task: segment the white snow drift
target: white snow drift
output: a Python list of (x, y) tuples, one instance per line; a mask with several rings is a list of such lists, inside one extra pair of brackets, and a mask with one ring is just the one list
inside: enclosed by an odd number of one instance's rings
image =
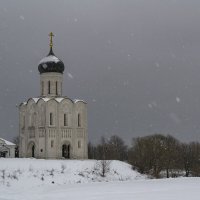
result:
[(140, 174), (132, 170), (130, 165), (126, 163), (118, 161), (114, 161), (110, 162), (110, 169), (104, 178), (101, 175), (101, 171), (98, 165), (96, 160), (53, 160), (31, 159), (5, 159), (1, 158), (0, 161), (0, 185), (6, 185), (10, 187), (21, 187), (23, 184), (23, 187), (27, 188), (40, 185), (44, 185), (55, 184), (59, 185), (76, 183), (100, 182), (132, 180), (144, 178)]
[(177, 200), (200, 200), (200, 192), (199, 188), (200, 182), (200, 178), (184, 178), (152, 180), (145, 179), (143, 176), (132, 170), (130, 165), (119, 161), (112, 161), (110, 165), (110, 171), (105, 178), (101, 177), (96, 167), (96, 161), (92, 160), (83, 161), (73, 160), (47, 160), (25, 159), (0, 159), (0, 200), (56, 200), (113, 200)]

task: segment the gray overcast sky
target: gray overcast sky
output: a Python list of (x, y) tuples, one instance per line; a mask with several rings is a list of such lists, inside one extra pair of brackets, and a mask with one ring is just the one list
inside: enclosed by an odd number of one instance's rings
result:
[(7, 0), (0, 0), (0, 7), (0, 137), (11, 139), (18, 134), (18, 110), (16, 106), (30, 97), (35, 97), (39, 95), (39, 75), (37, 67), (40, 59), (46, 55), (49, 49), (48, 45), (49, 41), (48, 35), (50, 31), (54, 32), (54, 52), (65, 64), (63, 94), (71, 98), (85, 99), (88, 103), (89, 135), (90, 140), (96, 142), (101, 135), (109, 136), (116, 133), (128, 142), (133, 137), (156, 133), (170, 134), (183, 141), (200, 140), (200, 22), (200, 0), (194, 0), (81, 0), (36, 0), (32, 1), (22, 0), (15, 1)]

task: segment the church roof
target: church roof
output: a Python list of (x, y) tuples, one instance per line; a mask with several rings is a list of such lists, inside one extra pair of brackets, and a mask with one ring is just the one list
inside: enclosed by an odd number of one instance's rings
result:
[(26, 105), (28, 102), (29, 101), (31, 100), (32, 100), (36, 103), (39, 103), (37, 102), (41, 99), (45, 101), (46, 102), (51, 101), (49, 100), (54, 100), (59, 103), (63, 101), (64, 99), (68, 99), (69, 100), (73, 103), (77, 103), (81, 102), (86, 104), (86, 102), (84, 100), (76, 99), (73, 100), (67, 97), (37, 97), (35, 98), (29, 98), (28, 100), (28, 101), (27, 101), (22, 103), (21, 105)]
[(6, 140), (2, 138), (0, 138), (0, 141), (4, 141), (2, 142), (6, 144), (6, 145), (10, 145), (14, 146), (15, 144)]
[(52, 72), (63, 73), (64, 71), (64, 63), (58, 58), (54, 55), (52, 48), (51, 47), (49, 54), (45, 57), (41, 59), (38, 66), (38, 69), (41, 75), (43, 73)]
[(53, 51), (53, 44), (52, 37), (54, 36), (52, 32), (49, 34), (50, 38), (50, 49), (49, 54), (45, 57), (41, 59), (38, 65), (38, 69), (41, 75), (43, 73), (52, 72), (63, 73), (64, 71), (64, 63), (57, 57), (55, 55)]

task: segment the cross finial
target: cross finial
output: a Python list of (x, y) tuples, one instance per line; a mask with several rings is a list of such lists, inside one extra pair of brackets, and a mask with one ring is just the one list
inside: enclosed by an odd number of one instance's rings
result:
[(50, 41), (50, 45), (49, 43), (51, 49), (53, 46), (53, 38), (54, 34), (51, 32), (49, 33)]

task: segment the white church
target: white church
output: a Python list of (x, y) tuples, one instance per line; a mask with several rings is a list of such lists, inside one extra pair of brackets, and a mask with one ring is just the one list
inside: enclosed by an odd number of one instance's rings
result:
[(38, 68), (40, 75), (40, 96), (36, 98), (30, 98), (25, 102), (21, 103), (19, 107), (19, 132), (20, 144), (19, 153), (20, 157), (31, 157), (49, 159), (88, 159), (88, 153), (87, 146), (88, 142), (87, 119), (87, 105), (85, 101), (81, 100), (74, 100), (62, 95), (64, 64), (61, 60), (54, 55), (53, 50), (53, 44), (52, 39), (54, 35), (50, 32), (50, 49), (49, 54), (40, 61)]

